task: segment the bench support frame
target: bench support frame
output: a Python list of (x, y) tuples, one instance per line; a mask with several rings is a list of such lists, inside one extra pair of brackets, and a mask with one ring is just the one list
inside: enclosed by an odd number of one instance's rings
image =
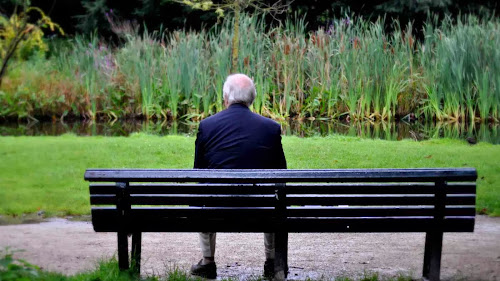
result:
[(424, 259), (423, 272), (423, 280), (436, 281), (440, 280), (440, 272), (441, 260), (442, 246), (443, 232), (436, 231), (434, 232), (426, 232), (425, 247)]
[[(287, 259), (288, 261), (288, 232), (279, 231), (275, 233), (275, 254), (274, 281), (281, 281), (286, 279), (288, 272)], [(276, 195), (277, 203), (276, 208), (278, 220), (277, 229), (284, 229), (284, 225), (286, 222), (286, 207), (287, 205), (286, 200), (285, 183), (277, 183), (276, 186)]]
[(435, 183), (436, 189), (435, 187), (434, 223), (434, 230), (426, 233), (425, 246), (423, 269), (423, 279), (431, 281), (440, 281), (440, 273), (442, 249), (442, 244), (443, 236), (442, 225), (444, 220), (445, 210), (446, 191), (447, 183), (443, 181), (438, 181)]
[[(131, 208), (130, 198), (129, 183), (127, 182), (116, 182), (117, 207), (120, 222), (122, 226), (125, 226), (128, 219)], [(128, 239), (129, 233), (127, 229), (123, 228), (117, 233), (118, 243), (118, 261), (120, 270), (128, 270), (130, 267), (128, 251)], [(133, 271), (138, 274), (140, 273), (141, 252), (142, 232), (134, 232), (132, 235), (131, 264)]]
[[(131, 203), (135, 205), (176, 205), (172, 198), (155, 198), (156, 188), (167, 194), (184, 194), (179, 184), (163, 185), (144, 184), (145, 192), (138, 192), (136, 183), (129, 186), (129, 182), (153, 182), (188, 183), (192, 182), (261, 184), (265, 184), (264, 195), (256, 207), (267, 207), (265, 214), (260, 208), (258, 214), (269, 215), (270, 220), (258, 230), (275, 233), (275, 257), (274, 280), (286, 280), (288, 271), (287, 261), (288, 255), (288, 231), (302, 231), (296, 227), (298, 219), (305, 218), (303, 227), (312, 226), (312, 232), (329, 232), (335, 230), (350, 232), (363, 232), (374, 226), (373, 231), (384, 232), (385, 228), (374, 224), (368, 220), (366, 225), (361, 225), (351, 217), (360, 216), (362, 208), (354, 208), (349, 212), (337, 209), (306, 212), (289, 211), (286, 206), (341, 206), (345, 201), (354, 206), (389, 206), (380, 209), (369, 208), (368, 218), (390, 217), (379, 221), (388, 225), (388, 233), (397, 230), (426, 232), (425, 247), (422, 276), (423, 280), (440, 281), (443, 232), (473, 232), (475, 208), (476, 183), (465, 183), (477, 180), (477, 172), (469, 167), (460, 169), (392, 169), (313, 170), (222, 170), (218, 171), (194, 170), (101, 170), (95, 169), (87, 170), (85, 180), (100, 182), (112, 182), (116, 184), (99, 184), (90, 186), (91, 205), (116, 205), (116, 209), (107, 207), (92, 209), (92, 219), (96, 232), (117, 232), (118, 252), (118, 262), (120, 270), (131, 270), (136, 274), (140, 273), (142, 231), (156, 231), (133, 222), (136, 218), (136, 212), (132, 214)], [(201, 192), (202, 197), (215, 204), (227, 204), (220, 198), (225, 198), (228, 188), (215, 185), (217, 191)], [(395, 203), (386, 198), (380, 199), (370, 194), (392, 194), (394, 187), (403, 189), (394, 192), (401, 201)], [(186, 206), (204, 206), (197, 197), (191, 198), (189, 194), (183, 197)], [(332, 228), (312, 223), (312, 219), (327, 217), (319, 223), (332, 223)], [(306, 193), (294, 183), (308, 183), (304, 186), (317, 190)], [(391, 218), (401, 218), (402, 224), (395, 228), (391, 228)], [(329, 185), (312, 185), (308, 182), (346, 183)], [(247, 193), (242, 187), (236, 185), (235, 195)], [(247, 201), (237, 201), (230, 203), (237, 207), (244, 206)], [(406, 204), (417, 207), (400, 210), (397, 206)], [(199, 184), (188, 184), (188, 188), (194, 188), (196, 197)], [(337, 225), (335, 219), (339, 217), (347, 219)], [(230, 231), (239, 229), (221, 227), (220, 231)], [(184, 228), (180, 231), (200, 231), (195, 228)], [(345, 194), (355, 194), (346, 199), (338, 200)], [(131, 236), (131, 251), (129, 256), (129, 236)], [(411, 220), (419, 223), (413, 228)], [(159, 231), (172, 230), (161, 227)], [(325, 188), (337, 188), (334, 192)], [(357, 199), (358, 194), (367, 196)], [(250, 199), (256, 197), (251, 191)], [(342, 228), (342, 223), (347, 226), (347, 230)], [(358, 191), (347, 190), (352, 187)], [(252, 230), (248, 226), (244, 231)], [(401, 182), (401, 186), (394, 184)], [(285, 183), (292, 183), (287, 187)], [(108, 223), (114, 227), (107, 227)]]

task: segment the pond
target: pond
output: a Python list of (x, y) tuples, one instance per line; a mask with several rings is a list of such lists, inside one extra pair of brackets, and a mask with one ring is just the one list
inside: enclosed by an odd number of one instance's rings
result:
[[(335, 134), (350, 136), (358, 136), (364, 138), (374, 138), (392, 140), (412, 139), (417, 141), (432, 138), (445, 138), (464, 139), (472, 137), (479, 141), (500, 144), (500, 125), (494, 124), (438, 123), (401, 122), (360, 122), (350, 123), (338, 121), (331, 122), (321, 121), (290, 121), (281, 124), (284, 135), (293, 135), (301, 137), (324, 136)], [(129, 121), (105, 122), (32, 122), (28, 123), (18, 122), (8, 122), (0, 123), (0, 136), (39, 136), (46, 135), (55, 136), (69, 133), (81, 136), (126, 136), (138, 132), (160, 135), (169, 135), (178, 134), (195, 136), (198, 124), (194, 122), (163, 122)]]

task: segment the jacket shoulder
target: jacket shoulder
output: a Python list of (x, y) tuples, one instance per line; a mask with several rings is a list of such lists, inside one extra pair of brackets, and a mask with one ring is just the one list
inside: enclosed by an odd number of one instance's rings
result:
[(265, 117), (256, 113), (253, 113), (252, 111), (252, 115), (260, 122), (266, 125), (267, 126), (278, 129), (282, 126), (277, 122), (267, 117)]

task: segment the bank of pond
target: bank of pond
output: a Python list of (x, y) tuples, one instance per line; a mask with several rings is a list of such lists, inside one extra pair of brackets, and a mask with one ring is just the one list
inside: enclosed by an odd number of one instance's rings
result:
[[(457, 139), (470, 142), (486, 142), (494, 144), (500, 144), (500, 125), (494, 124), (455, 122), (430, 122), (426, 123), (401, 121), (397, 122), (360, 122), (334, 121), (307, 120), (301, 121), (293, 120), (281, 122), (282, 134), (288, 136), (310, 137), (319, 136), (340, 135), (365, 138), (389, 140), (395, 141), (406, 139), (411, 139), (417, 141), (440, 138)], [(196, 135), (198, 123), (185, 121), (153, 121), (121, 120), (113, 122), (75, 121), (66, 122), (62, 121), (0, 122), (0, 136), (56, 136), (66, 134), (73, 134), (79, 136), (128, 136), (134, 133), (144, 133), (163, 136), (168, 135)]]

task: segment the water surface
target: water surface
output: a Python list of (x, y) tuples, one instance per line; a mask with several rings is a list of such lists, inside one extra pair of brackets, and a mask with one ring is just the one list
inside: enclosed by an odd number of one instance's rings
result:
[[(391, 140), (413, 139), (418, 141), (433, 138), (445, 138), (462, 139), (473, 138), (485, 142), (500, 144), (500, 128), (498, 124), (435, 123), (405, 122), (360, 122), (350, 123), (338, 121), (331, 122), (321, 121), (291, 121), (281, 123), (284, 135), (292, 135), (301, 137), (324, 136), (335, 134), (367, 138)], [(133, 133), (145, 133), (163, 136), (168, 135), (189, 135), (194, 136), (199, 123), (182, 121), (174, 122), (128, 121), (106, 122), (57, 122), (8, 122), (0, 123), (0, 135), (5, 136), (55, 136), (69, 133), (81, 136), (127, 136)]]

